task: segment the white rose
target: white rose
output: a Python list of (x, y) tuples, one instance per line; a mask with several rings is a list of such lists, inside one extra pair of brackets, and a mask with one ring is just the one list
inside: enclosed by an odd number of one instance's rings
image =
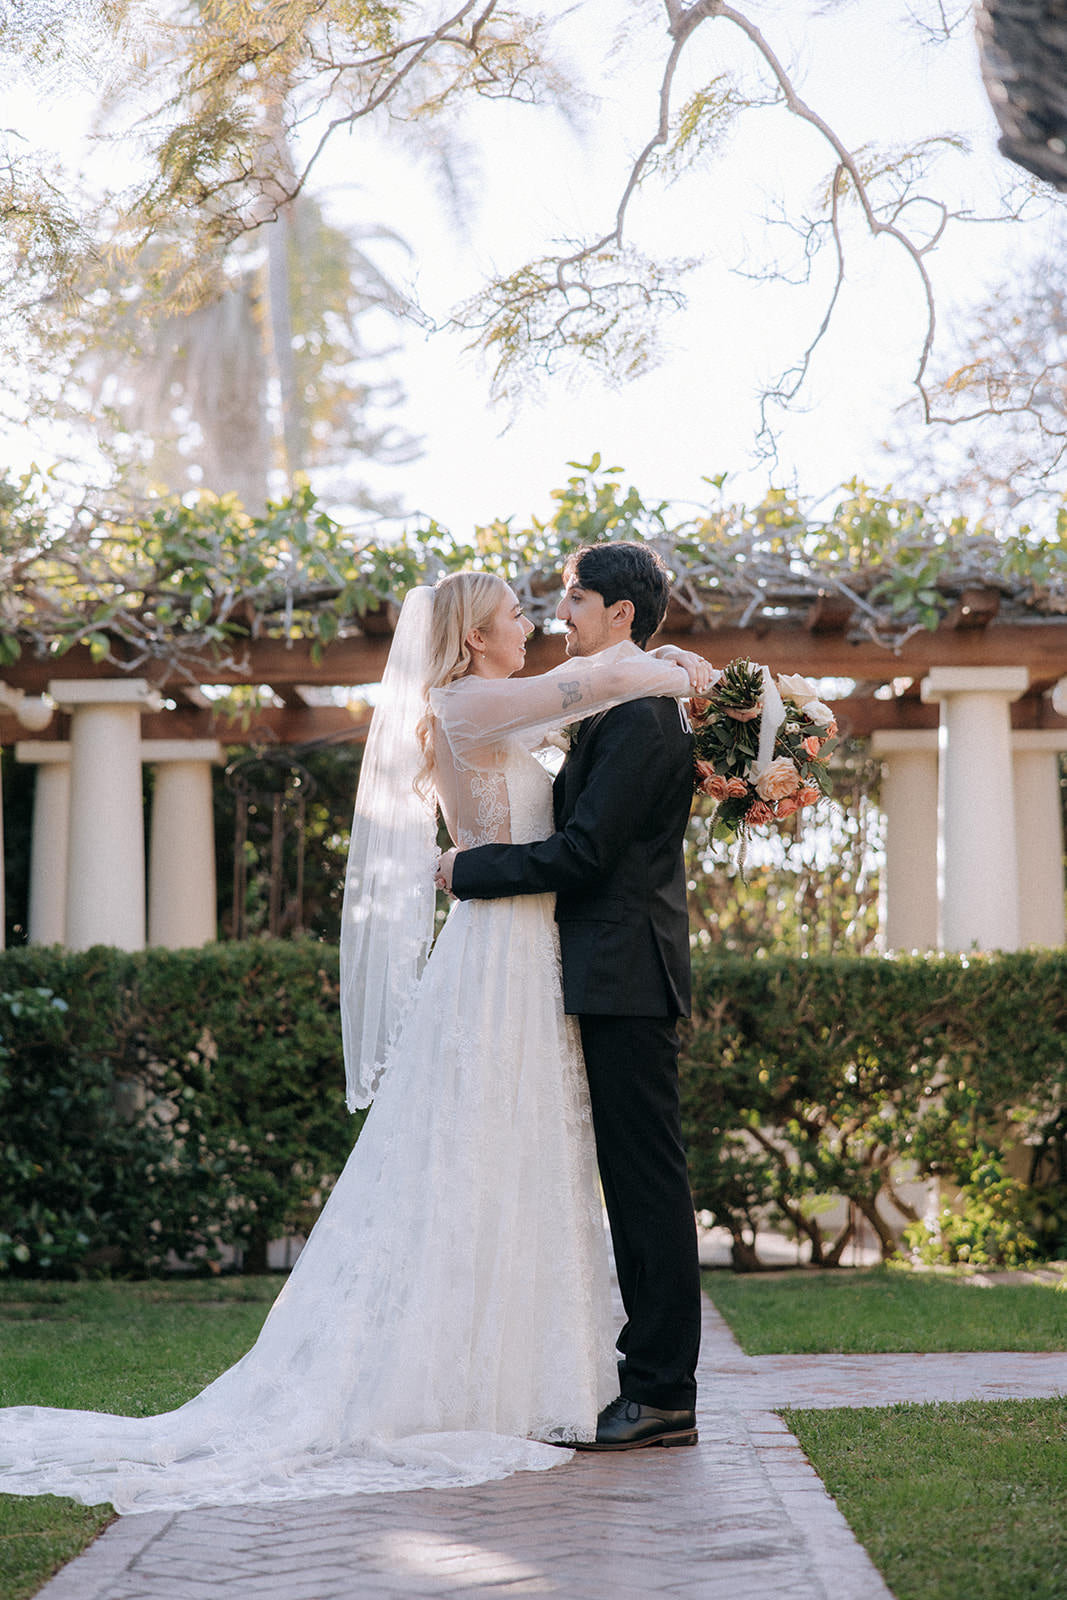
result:
[(817, 698), (818, 690), (816, 684), (800, 675), (780, 674), (776, 680), (779, 691), (783, 699), (792, 700), (795, 704), (803, 706), (806, 702)]
[(832, 709), (824, 703), (817, 699), (813, 699), (802, 704), (802, 710), (809, 719), (819, 725), (826, 726), (835, 721), (835, 715)]

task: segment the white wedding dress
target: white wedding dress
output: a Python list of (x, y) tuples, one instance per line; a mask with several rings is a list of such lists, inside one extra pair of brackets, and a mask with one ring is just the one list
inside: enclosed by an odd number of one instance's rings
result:
[[(23, 1406), (0, 1411), (0, 1493), (66, 1495), (87, 1504), (109, 1501), (121, 1512), (144, 1512), (366, 1492), (469, 1485), (559, 1463), (568, 1453), (543, 1440), (593, 1437), (597, 1412), (616, 1392), (608, 1266), (589, 1107), (576, 1026), (563, 1012), (552, 896), (455, 903), (434, 946), (361, 1136), (252, 1350), (201, 1393), (176, 1411), (144, 1418)], [(452, 836), (461, 844), (545, 838), (552, 828), (551, 778), (515, 730), (539, 731), (559, 690), (539, 689), (549, 674), (514, 685), (517, 696), (452, 685), (439, 700), (438, 789)], [(643, 680), (628, 692), (583, 696), (582, 710), (649, 690)]]

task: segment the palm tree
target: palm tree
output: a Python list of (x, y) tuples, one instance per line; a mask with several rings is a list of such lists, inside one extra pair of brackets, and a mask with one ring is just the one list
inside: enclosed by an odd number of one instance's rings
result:
[(394, 237), (379, 229), (355, 234), (328, 224), (315, 200), (303, 195), (286, 205), (262, 231), (231, 251), (223, 286), (190, 310), (158, 316), (145, 333), (138, 301), (119, 313), (110, 339), (89, 345), (79, 364), (95, 416), (108, 418), (127, 480), (135, 490), (150, 484), (176, 493), (199, 487), (236, 494), (251, 512), (291, 487), (295, 472), (343, 468), (331, 474), (330, 495), (349, 504), (373, 504), (359, 477), (359, 460), (402, 462), (416, 454), (415, 441), (385, 413), (403, 397), (399, 385), (368, 375), (382, 355), (364, 342), (360, 321), (375, 308), (397, 313), (402, 299), (363, 246)]

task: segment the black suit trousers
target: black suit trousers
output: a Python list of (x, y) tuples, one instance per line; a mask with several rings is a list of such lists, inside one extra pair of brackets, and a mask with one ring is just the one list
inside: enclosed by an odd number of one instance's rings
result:
[(681, 1133), (677, 1062), (678, 1040), (674, 1018), (584, 1014), (579, 1019), (591, 1100), (599, 1167), (610, 1224), (619, 1282), (627, 1320), (618, 1338), (620, 1391), (627, 1399), (667, 1409), (692, 1409), (696, 1392), (695, 1371), (700, 1339), (700, 1287), (694, 1212)]

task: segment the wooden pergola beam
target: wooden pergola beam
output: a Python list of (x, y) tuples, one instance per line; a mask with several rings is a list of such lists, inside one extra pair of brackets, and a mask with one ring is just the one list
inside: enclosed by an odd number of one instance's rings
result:
[(370, 710), (355, 716), (345, 707), (303, 707), (260, 707), (248, 717), (227, 718), (215, 713), (172, 711), (145, 714), (142, 718), (142, 739), (213, 739), (227, 745), (276, 744), (290, 746), (327, 742), (364, 741), (370, 724)]
[[(216, 740), (227, 745), (275, 744), (292, 746), (320, 742), (363, 741), (371, 724), (369, 710), (355, 716), (344, 707), (308, 707), (304, 709), (263, 707), (248, 717), (225, 717), (216, 712), (184, 708), (143, 714), (141, 725), (142, 740)], [(22, 741), (57, 742), (69, 737), (69, 717), (58, 714), (44, 731), (29, 733), (11, 714), (0, 714), (0, 746), (10, 746)]]
[[(777, 671), (793, 671), (812, 677), (845, 677), (882, 682), (903, 676), (919, 677), (935, 666), (1027, 666), (1035, 683), (1050, 683), (1067, 674), (1067, 622), (993, 623), (983, 628), (947, 627), (913, 634), (898, 652), (866, 639), (848, 639), (843, 633), (805, 628), (789, 620), (658, 635), (656, 643), (672, 643), (701, 653), (720, 664), (736, 657), (749, 657)], [(230, 663), (206, 659), (177, 666), (165, 661), (130, 662), (130, 674), (145, 678), (164, 692), (196, 684), (270, 684), (281, 692), (289, 686), (352, 685), (379, 681), (388, 652), (389, 638), (354, 635), (322, 647), (319, 660), (313, 658), (311, 641), (260, 639), (232, 648)], [(52, 678), (115, 678), (116, 664), (92, 662), (87, 650), (75, 648), (58, 658), (24, 657), (2, 670), (2, 680), (33, 695), (43, 693)], [(562, 634), (535, 634), (528, 645), (527, 672), (544, 671), (564, 659)]]
[[(307, 707), (259, 707), (251, 717), (227, 718), (216, 712), (186, 708), (143, 715), (141, 736), (146, 740), (162, 739), (213, 740), (232, 746), (270, 744), (294, 746), (325, 742), (363, 741), (370, 725), (369, 711), (355, 716), (345, 707)], [(937, 729), (938, 707), (912, 697), (884, 700), (867, 695), (832, 701), (842, 737), (865, 737), (876, 731)], [(1056, 729), (1067, 731), (1067, 718), (1057, 717), (1046, 698), (1029, 694), (1011, 706), (1012, 727), (1017, 731)], [(9, 746), (28, 738), (49, 743), (69, 737), (69, 718), (57, 715), (47, 729), (29, 735), (9, 713), (0, 715), (0, 746)]]

